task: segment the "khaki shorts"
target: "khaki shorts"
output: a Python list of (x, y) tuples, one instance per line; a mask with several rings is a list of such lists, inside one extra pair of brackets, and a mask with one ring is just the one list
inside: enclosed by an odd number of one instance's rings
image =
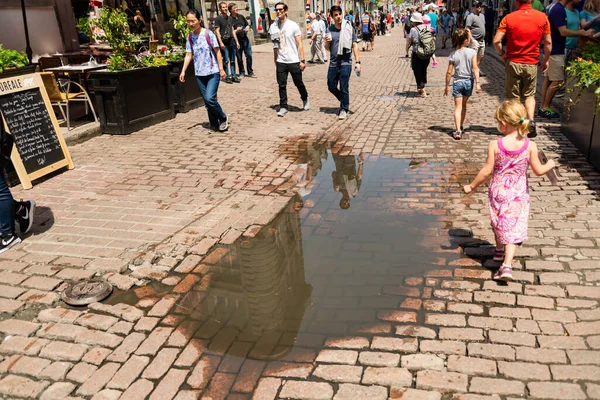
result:
[(551, 82), (557, 82), (564, 81), (565, 77), (564, 71), (565, 65), (565, 55), (558, 55), (551, 55), (549, 61), (549, 67), (546, 73), (546, 77), (547, 76)]
[(468, 47), (473, 49), (476, 50), (478, 58), (479, 57), (483, 57), (485, 52), (485, 40), (478, 41), (478, 40), (472, 38), (471, 42), (470, 42)]
[(537, 64), (524, 64), (508, 61), (505, 68), (506, 76), (506, 80), (505, 84), (506, 88), (506, 99), (508, 100), (512, 99), (521, 100), (521, 98), (534, 97), (536, 93), (537, 85)]

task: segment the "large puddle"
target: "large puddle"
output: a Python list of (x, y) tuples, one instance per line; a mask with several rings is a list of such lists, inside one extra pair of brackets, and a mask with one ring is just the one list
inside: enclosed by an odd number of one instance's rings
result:
[[(446, 212), (450, 190), (458, 185), (449, 181), (449, 166), (420, 160), (395, 159), (369, 155), (333, 155), (327, 143), (308, 145), (294, 177), (301, 189), (276, 217), (253, 237), (241, 237), (234, 245), (220, 246), (209, 255), (194, 276), (198, 277), (188, 292), (181, 294), (167, 321), (175, 326), (181, 323), (206, 351), (239, 359), (232, 373), (237, 373), (244, 359), (289, 362), (313, 362), (322, 347), (335, 345), (335, 341), (345, 337), (397, 336), (396, 327), (403, 324), (424, 324), (423, 310), (435, 310), (439, 303), (431, 293), (443, 278), (452, 279), (452, 263), (460, 258), (460, 250), (449, 236), (449, 219)], [(150, 286), (116, 296), (110, 300), (150, 307), (162, 296), (171, 295), (172, 287)]]

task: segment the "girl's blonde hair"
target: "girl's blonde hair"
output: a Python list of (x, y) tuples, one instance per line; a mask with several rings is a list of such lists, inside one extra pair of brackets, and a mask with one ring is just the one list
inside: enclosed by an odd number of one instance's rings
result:
[(586, 1), (584, 6), (583, 9), (589, 13), (596, 13), (600, 12), (600, 0), (590, 0)]
[(530, 120), (527, 119), (527, 112), (524, 106), (518, 100), (510, 100), (502, 103), (495, 112), (495, 119), (500, 122), (503, 122), (513, 127), (517, 127), (519, 133), (522, 137), (526, 137), (529, 131), (530, 124)]

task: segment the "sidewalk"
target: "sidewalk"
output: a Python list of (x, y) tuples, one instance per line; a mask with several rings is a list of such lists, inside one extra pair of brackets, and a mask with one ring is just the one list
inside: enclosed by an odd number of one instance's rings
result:
[[(15, 198), (34, 198), (38, 204), (32, 233), (18, 246), (0, 256), (0, 355), (0, 396), (25, 398), (144, 399), (397, 399), (600, 399), (600, 203), (598, 197), (600, 177), (561, 133), (559, 124), (541, 123), (536, 143), (560, 163), (560, 185), (552, 187), (546, 178), (530, 176), (531, 210), (528, 241), (518, 250), (514, 282), (503, 286), (490, 280), (494, 267), (485, 188), (465, 197), (460, 189), (484, 164), (488, 142), (498, 138), (492, 113), (503, 98), (503, 67), (490, 56), (483, 59), (482, 93), (471, 98), (463, 140), (452, 140), (452, 98), (442, 97), (449, 50), (438, 52), (439, 67), (429, 69), (428, 99), (418, 98), (409, 61), (404, 59), (402, 32), (397, 27), (390, 37), (376, 36), (375, 51), (361, 54), (363, 72), (350, 80), (351, 114), (345, 122), (336, 120), (337, 103), (326, 87), (327, 65), (309, 65), (304, 74), (312, 108), (305, 112), (290, 78), (287, 91), (291, 110), (285, 118), (277, 118), (278, 92), (272, 55), (268, 45), (256, 46), (254, 64), (258, 78), (220, 87), (219, 99), (231, 122), (228, 133), (211, 133), (201, 126), (207, 120), (204, 108), (127, 136), (99, 136), (70, 148), (76, 169), (54, 175), (28, 191), (16, 188)], [(68, 283), (88, 278), (108, 279), (116, 290), (106, 301), (81, 308), (68, 307), (59, 297)]]

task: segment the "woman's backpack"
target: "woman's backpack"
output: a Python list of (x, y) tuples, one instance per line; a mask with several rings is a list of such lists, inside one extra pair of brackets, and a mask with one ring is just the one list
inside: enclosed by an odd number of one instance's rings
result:
[(426, 27), (425, 28), (418, 30), (419, 36), (419, 40), (416, 53), (417, 57), (423, 59), (427, 59), (431, 57), (434, 53), (436, 49), (435, 37), (431, 31)]

